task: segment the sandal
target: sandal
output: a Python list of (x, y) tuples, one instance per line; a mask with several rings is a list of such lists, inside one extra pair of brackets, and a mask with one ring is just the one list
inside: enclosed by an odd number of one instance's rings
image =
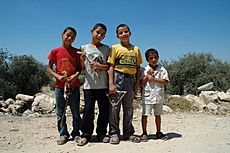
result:
[(109, 139), (110, 140), (108, 136), (107, 136), (101, 135), (103, 136), (99, 136), (98, 139), (99, 141), (105, 143), (109, 143)]
[(76, 142), (77, 142), (82, 139), (81, 138), (80, 136), (75, 136), (73, 140)]
[(87, 144), (88, 142), (88, 140), (87, 139), (83, 137), (84, 138), (80, 138), (77, 142), (78, 147), (79, 146), (83, 146)]
[(118, 135), (112, 135), (110, 138), (109, 143), (112, 144), (119, 144), (120, 141)]
[(136, 143), (140, 143), (141, 139), (140, 141), (140, 138), (134, 135), (132, 135), (129, 137), (129, 141)]
[(158, 139), (167, 140), (169, 138), (161, 132), (157, 132), (156, 135), (157, 140)]
[(60, 136), (59, 140), (57, 141), (57, 145), (62, 145), (66, 143), (67, 143), (68, 139), (68, 137), (64, 135), (65, 136)]
[(148, 140), (148, 136), (146, 134), (142, 134), (140, 138), (141, 142), (147, 142)]

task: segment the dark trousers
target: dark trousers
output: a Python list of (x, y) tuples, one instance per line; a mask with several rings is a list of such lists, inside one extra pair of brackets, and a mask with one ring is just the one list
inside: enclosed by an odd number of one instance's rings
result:
[(107, 132), (108, 121), (109, 117), (109, 103), (107, 95), (106, 95), (108, 91), (107, 89), (85, 89), (84, 92), (84, 98), (85, 104), (82, 121), (81, 124), (82, 137), (84, 137), (88, 139), (89, 140), (90, 139), (94, 129), (95, 108), (95, 102), (97, 101), (99, 112), (97, 120), (97, 125), (96, 129), (97, 137), (105, 136)]

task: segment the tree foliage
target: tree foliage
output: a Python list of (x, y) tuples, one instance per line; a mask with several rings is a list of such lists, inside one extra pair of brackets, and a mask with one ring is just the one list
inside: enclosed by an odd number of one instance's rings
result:
[(197, 89), (198, 87), (207, 83), (212, 82), (214, 83), (214, 87), (213, 90), (225, 91), (230, 88), (230, 63), (228, 62), (223, 62), (219, 60), (214, 58), (210, 53), (188, 53), (182, 57), (177, 61), (175, 60), (169, 63), (170, 62), (162, 62), (163, 65), (167, 70), (169, 74), (170, 79), (170, 83), (167, 88), (166, 92), (169, 94), (176, 94), (180, 95), (189, 94), (195, 94), (197, 93)]
[(9, 54), (7, 50), (1, 49), (0, 52), (1, 57), (0, 58), (0, 68), (1, 72), (0, 77), (0, 83), (1, 85), (0, 90), (0, 94), (4, 99), (9, 98), (9, 97), (14, 98), (16, 94), (20, 93), (24, 94), (33, 95), (37, 93), (43, 85), (45, 85), (49, 83), (50, 82), (50, 78), (46, 71), (46, 67), (37, 61), (31, 56), (24, 55), (20, 56), (14, 56), (10, 54)]
[(6, 97), (6, 98), (14, 96), (16, 93), (16, 91), (14, 89), (16, 88), (12, 82), (11, 81), (11, 74), (10, 69), (9, 62), (12, 58), (12, 54), (9, 53), (7, 49), (4, 49), (0, 48), (0, 96), (4, 97), (2, 98)]

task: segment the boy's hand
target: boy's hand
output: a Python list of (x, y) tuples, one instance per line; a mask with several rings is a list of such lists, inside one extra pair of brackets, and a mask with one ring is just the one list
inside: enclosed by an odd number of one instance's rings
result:
[(69, 76), (67, 79), (68, 82), (72, 82), (74, 79), (75, 81), (77, 77), (76, 74), (72, 74), (74, 75)]
[(151, 75), (147, 73), (146, 77), (148, 82), (149, 81), (152, 79), (152, 75)]
[(91, 64), (91, 68), (95, 70), (100, 70), (100, 64), (97, 62), (93, 61)]
[(78, 71), (77, 73), (74, 74), (68, 77), (67, 80), (68, 82), (72, 82), (72, 81), (77, 79), (79, 75)]
[(86, 54), (83, 52), (82, 51), (80, 58), (83, 62), (84, 61), (86, 60)]
[(154, 72), (155, 71), (151, 68), (150, 68), (147, 73), (147, 74), (152, 75)]
[(134, 86), (134, 92), (136, 93), (140, 91), (140, 85), (137, 81)]
[(64, 82), (67, 80), (67, 76), (63, 75), (58, 75), (57, 78), (59, 81)]
[(118, 91), (117, 90), (116, 86), (112, 83), (110, 83), (109, 86), (109, 94), (114, 94)]

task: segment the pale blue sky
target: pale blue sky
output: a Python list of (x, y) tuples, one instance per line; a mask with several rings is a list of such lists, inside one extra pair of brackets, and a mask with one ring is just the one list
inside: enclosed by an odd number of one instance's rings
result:
[(148, 48), (156, 48), (160, 54), (160, 59), (169, 61), (173, 59), (177, 59), (185, 54), (189, 52), (199, 52), (212, 53), (215, 57), (225, 61), (230, 61), (230, 0), (138, 0), (99, 0), (95, 1), (89, 0), (0, 0), (0, 48), (7, 48), (9, 52), (18, 55), (31, 55), (44, 64), (48, 64), (47, 56), (52, 48), (61, 46), (61, 34), (65, 27), (72, 26), (76, 28), (78, 32), (78, 36), (73, 45), (78, 48), (79, 46), (89, 42), (91, 39), (90, 31), (94, 24), (98, 22), (104, 23), (109, 28), (103, 43), (110, 45), (110, 46), (119, 42), (115, 35), (116, 26), (121, 23), (125, 23), (129, 25), (132, 33), (131, 42), (139, 47), (142, 53), (143, 59), (145, 62), (144, 53)]

